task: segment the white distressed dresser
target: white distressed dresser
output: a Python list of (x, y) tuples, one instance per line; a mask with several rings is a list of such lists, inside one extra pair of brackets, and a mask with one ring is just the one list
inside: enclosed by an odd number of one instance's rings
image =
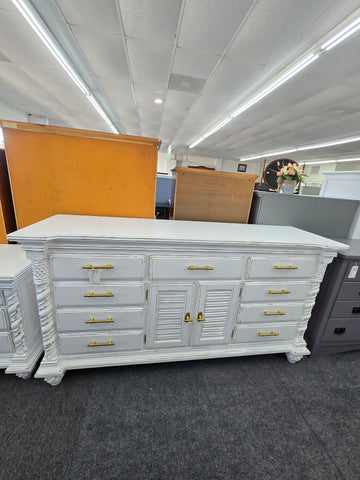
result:
[(9, 239), (20, 242), (32, 262), (38, 302), (45, 355), (35, 376), (42, 377), (53, 386), (60, 382), (66, 370), (70, 369), (285, 352), (292, 363), (309, 354), (303, 337), (314, 301), (327, 265), (338, 252), (349, 246), (291, 227), (162, 220), (64, 215), (57, 215), (8, 235)]
[(13, 373), (24, 379), (30, 377), (43, 350), (39, 318), (31, 265), (20, 245), (2, 245), (0, 247), (0, 368), (5, 368), (7, 373)]

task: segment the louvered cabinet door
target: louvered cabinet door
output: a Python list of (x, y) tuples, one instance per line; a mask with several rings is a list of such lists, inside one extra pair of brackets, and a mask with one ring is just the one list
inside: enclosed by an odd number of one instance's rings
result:
[(236, 313), (239, 302), (240, 283), (238, 281), (230, 282), (224, 282), (219, 281), (215, 282), (199, 282), (199, 287), (193, 322), (193, 330), (191, 340), (191, 345), (205, 345), (226, 344), (230, 343), (232, 330), (235, 322)]
[[(191, 316), (192, 308), (194, 302), (195, 284), (169, 284), (163, 285), (151, 284), (149, 292), (149, 305), (147, 327), (147, 344), (148, 348), (179, 347), (188, 345), (193, 320)], [(189, 312), (189, 318), (185, 318)]]

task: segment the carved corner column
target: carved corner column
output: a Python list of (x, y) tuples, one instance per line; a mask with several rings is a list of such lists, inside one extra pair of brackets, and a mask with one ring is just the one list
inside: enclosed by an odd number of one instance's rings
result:
[(301, 320), (298, 323), (298, 327), (293, 344), (293, 348), (290, 352), (286, 353), (289, 363), (295, 363), (300, 360), (304, 354), (308, 354), (309, 351), (306, 347), (306, 343), (304, 339), (304, 335), (310, 318), (312, 309), (315, 303), (316, 298), (328, 264), (331, 263), (337, 252), (329, 253), (321, 254), (314, 274), (311, 283), (308, 295), (305, 303)]
[[(36, 376), (41, 376), (46, 381), (52, 385), (57, 385), (61, 381), (64, 374), (59, 353), (59, 349), (57, 339), (57, 333), (55, 323), (55, 313), (52, 306), (51, 297), (51, 280), (49, 270), (48, 260), (43, 258), (34, 258), (34, 255), (31, 255), (33, 274), (39, 312), (44, 351), (44, 357)], [(49, 374), (40, 373), (47, 371)]]
[[(10, 323), (15, 350), (14, 356), (12, 360), (12, 369), (18, 377), (25, 379), (29, 378), (31, 375), (31, 370), (30, 372), (26, 370), (26, 359), (29, 353), (29, 348), (23, 322), (23, 315), (19, 293), (16, 289), (4, 291)], [(15, 364), (16, 366), (14, 371)]]

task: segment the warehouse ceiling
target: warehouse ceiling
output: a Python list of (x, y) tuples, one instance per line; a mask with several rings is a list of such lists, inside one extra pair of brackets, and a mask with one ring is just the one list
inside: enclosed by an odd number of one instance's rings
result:
[[(126, 134), (160, 138), (164, 152), (170, 144), (174, 153), (234, 159), (360, 135), (360, 30), (319, 58), (301, 72), (190, 150), (189, 145), (236, 108), (265, 86), (285, 68), (319, 43), (360, 7), (359, 0), (58, 0), (33, 0), (28, 3), (34, 7), (72, 64), (119, 132)], [(31, 115), (49, 118), (49, 124), (110, 132), (106, 123), (44, 45), (10, 0), (0, 0), (0, 100)], [(360, 157), (360, 141), (340, 145), (292, 153), (290, 157), (298, 160), (332, 158)], [(163, 104), (154, 104), (155, 98), (162, 98)]]

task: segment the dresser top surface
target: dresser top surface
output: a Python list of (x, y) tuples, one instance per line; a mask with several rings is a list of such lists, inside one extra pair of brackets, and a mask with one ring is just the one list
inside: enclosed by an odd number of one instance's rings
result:
[(320, 236), (289, 226), (275, 226), (269, 225), (184, 221), (131, 218), (87, 216), (73, 215), (56, 215), (19, 230), (8, 235), (8, 239), (17, 241), (21, 243), (32, 242), (44, 242), (52, 240), (91, 240), (104, 239), (125, 241), (130, 240), (147, 241), (196, 242), (230, 244), (242, 245), (247, 244), (257, 245), (282, 244), (297, 246), (311, 246), (327, 248), (333, 250), (347, 250), (348, 246)]
[(21, 273), (25, 269), (31, 265), (31, 262), (27, 259), (24, 251), (22, 251), (21, 245), (14, 245), (0, 244), (0, 279), (11, 279), (15, 277)]

